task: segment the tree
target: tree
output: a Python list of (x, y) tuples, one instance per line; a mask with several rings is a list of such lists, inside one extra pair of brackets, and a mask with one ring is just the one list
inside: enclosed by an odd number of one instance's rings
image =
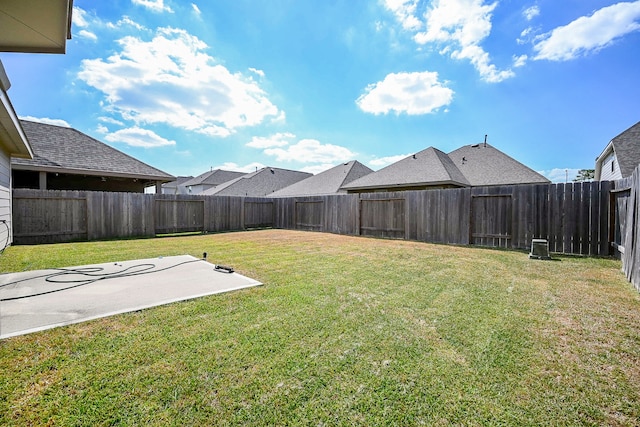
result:
[(595, 170), (593, 169), (582, 169), (580, 171), (579, 169), (577, 176), (573, 179), (573, 183), (574, 182), (593, 181), (595, 174)]

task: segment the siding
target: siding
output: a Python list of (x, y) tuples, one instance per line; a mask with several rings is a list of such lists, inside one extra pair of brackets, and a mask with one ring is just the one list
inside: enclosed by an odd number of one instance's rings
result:
[[(11, 229), (11, 189), (10, 159), (8, 154), (1, 150), (0, 151), (0, 220), (5, 220)], [(11, 243), (11, 238), (10, 233), (7, 232), (7, 228), (4, 224), (0, 224), (0, 251), (6, 244)]]
[(603, 160), (601, 168), (600, 181), (607, 181), (618, 180), (623, 178), (614, 152), (612, 152)]

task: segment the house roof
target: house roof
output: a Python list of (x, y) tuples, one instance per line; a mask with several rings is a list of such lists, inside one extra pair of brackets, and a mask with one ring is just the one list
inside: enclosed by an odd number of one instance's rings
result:
[(175, 177), (140, 161), (75, 129), (36, 122), (21, 120), (21, 124), (32, 147), (34, 155), (33, 159), (12, 159), (12, 168), (19, 170), (28, 170), (99, 176), (105, 176), (131, 178), (155, 181), (173, 181)]
[(640, 121), (615, 137), (611, 141), (622, 176), (623, 177), (631, 176), (636, 167), (640, 164)]
[(230, 171), (218, 169), (213, 169), (215, 170), (208, 171), (199, 175), (198, 176), (180, 184), (184, 186), (207, 185), (211, 185), (216, 186), (223, 183), (237, 178), (245, 174), (241, 172)]
[(342, 188), (352, 190), (358, 189), (387, 188), (391, 189), (401, 187), (431, 185), (445, 185), (468, 186), (469, 184), (467, 180), (444, 152), (432, 147), (430, 147), (417, 153), (385, 167), (376, 172), (372, 173), (343, 186)]
[(185, 182), (187, 182), (195, 177), (191, 176), (177, 176), (175, 180), (162, 184), (163, 189), (164, 188), (174, 188), (179, 186), (183, 186)]
[(260, 197), (268, 195), (303, 179), (308, 178), (311, 174), (292, 170), (268, 167), (265, 167), (255, 172), (247, 174), (204, 191), (200, 194), (209, 195), (236, 196), (245, 196)]
[(471, 186), (486, 186), (520, 184), (547, 183), (551, 182), (547, 178), (497, 149), (488, 144), (475, 144), (461, 147), (449, 153), (448, 155), (459, 170), (467, 179)]
[(342, 186), (373, 172), (371, 169), (356, 160), (338, 165), (330, 169), (302, 180), (271, 194), (271, 197), (288, 197), (337, 194)]
[(65, 53), (66, 45), (66, 40), (71, 39), (71, 29), (73, 0), (19, 0), (17, 1), (6, 1), (0, 2), (0, 46), (0, 51), (9, 52), (48, 53)]
[(548, 179), (488, 144), (477, 144), (464, 146), (448, 154), (432, 147), (425, 149), (342, 187), (348, 190), (362, 190), (379, 188), (392, 190), (398, 188), (449, 185), (465, 187), (470, 186), (485, 186), (511, 184), (536, 183), (549, 183)]

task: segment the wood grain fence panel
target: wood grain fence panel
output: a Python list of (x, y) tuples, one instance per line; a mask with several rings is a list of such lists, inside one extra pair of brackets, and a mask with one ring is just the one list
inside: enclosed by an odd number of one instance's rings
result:
[(325, 217), (325, 200), (320, 199), (295, 200), (295, 229), (299, 230), (318, 231), (322, 231), (326, 228), (324, 227)]
[(405, 198), (382, 198), (385, 196), (378, 196), (374, 198), (361, 199), (360, 206), (360, 234), (367, 236), (387, 238), (404, 239), (406, 231), (405, 222)]
[(47, 192), (46, 196), (38, 190), (14, 190), (13, 201), (13, 225), (14, 244), (25, 244), (54, 243), (88, 239), (87, 228), (87, 203), (83, 193), (78, 191), (53, 191)]
[(244, 216), (243, 210), (244, 202), (243, 197), (226, 196), (209, 196), (205, 198), (205, 204), (209, 219), (206, 225), (206, 231), (217, 232), (226, 231), (243, 230)]
[(597, 254), (603, 256), (611, 255), (611, 249), (609, 237), (609, 223), (610, 217), (609, 213), (610, 203), (610, 192), (613, 187), (613, 182), (609, 181), (604, 181), (599, 183), (599, 237), (598, 250)]
[(244, 229), (255, 228), (273, 227), (274, 222), (274, 200), (261, 198), (245, 198), (244, 205)]
[(155, 233), (160, 234), (203, 231), (205, 230), (204, 218), (205, 216), (205, 201), (202, 197), (187, 195), (164, 195), (155, 199)]

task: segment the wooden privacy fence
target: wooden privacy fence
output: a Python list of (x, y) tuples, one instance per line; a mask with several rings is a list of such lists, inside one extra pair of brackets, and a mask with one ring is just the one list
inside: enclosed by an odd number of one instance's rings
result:
[(612, 182), (590, 182), (586, 183), (528, 185), (357, 194), (288, 198), (272, 198), (166, 195), (69, 191), (14, 190), (14, 243), (28, 244), (145, 236), (194, 231), (226, 231), (265, 227), (305, 230), (442, 243), (528, 249), (533, 238), (547, 238), (552, 252), (592, 255), (610, 255), (610, 246), (622, 224), (616, 218), (615, 188)]
[(616, 181), (614, 190), (612, 192), (612, 222), (615, 224), (611, 238), (614, 245), (619, 253), (622, 260), (622, 268), (628, 280), (640, 291), (640, 230), (638, 226), (640, 219), (640, 165), (634, 171), (631, 177), (618, 181)]

